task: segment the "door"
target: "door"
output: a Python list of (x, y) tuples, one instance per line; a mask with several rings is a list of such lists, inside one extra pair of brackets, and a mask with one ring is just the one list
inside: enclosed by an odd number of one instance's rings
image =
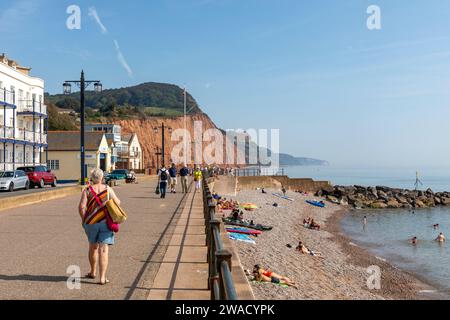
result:
[(28, 181), (28, 176), (23, 172), (19, 172), (19, 174), (21, 181), (21, 188), (25, 188)]
[(102, 171), (106, 171), (106, 154), (101, 153), (100, 156), (100, 168)]

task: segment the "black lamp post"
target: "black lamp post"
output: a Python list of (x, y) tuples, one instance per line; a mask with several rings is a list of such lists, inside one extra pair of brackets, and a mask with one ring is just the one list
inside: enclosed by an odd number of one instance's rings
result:
[[(162, 149), (161, 153), (162, 159), (162, 166), (166, 165), (165, 164), (165, 132), (166, 126), (165, 128), (164, 122), (161, 127), (162, 137)], [(159, 127), (155, 127), (154, 129), (154, 133), (157, 134), (159, 130)], [(173, 129), (169, 127), (167, 129), (169, 133), (172, 133)]]
[(84, 72), (82, 70), (80, 80), (70, 81), (65, 81), (63, 85), (64, 94), (71, 94), (71, 83), (76, 84), (80, 89), (80, 118), (81, 122), (80, 135), (80, 140), (81, 176), (81, 185), (85, 185), (86, 176), (85, 163), (85, 90), (90, 84), (94, 83), (94, 89), (96, 93), (102, 93), (102, 85), (99, 80), (93, 81), (86, 81), (84, 76)]

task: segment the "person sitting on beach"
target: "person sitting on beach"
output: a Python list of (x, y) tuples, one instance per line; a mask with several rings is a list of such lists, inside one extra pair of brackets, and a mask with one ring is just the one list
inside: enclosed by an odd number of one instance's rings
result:
[(417, 239), (418, 241), (417, 237), (413, 237), (411, 240), (411, 244), (413, 245), (417, 245)]
[(308, 254), (312, 256), (320, 256), (321, 254), (320, 252), (316, 252), (311, 250), (304, 245), (302, 241), (300, 241), (298, 246), (297, 246), (296, 250), (302, 253), (303, 254)]
[(320, 225), (315, 222), (314, 219), (311, 219), (310, 223), (309, 228), (315, 230), (320, 231), (320, 227), (321, 229)]
[(262, 194), (266, 194), (267, 193), (263, 187), (262, 190)]
[(310, 228), (311, 220), (311, 219), (309, 216), (308, 218), (303, 220), (303, 224), (305, 228)]
[(253, 274), (256, 281), (261, 282), (271, 282), (271, 283), (284, 285), (291, 286), (295, 288), (297, 288), (296, 284), (293, 281), (286, 277), (279, 275), (275, 273), (269, 269), (265, 270), (258, 265), (255, 265), (253, 270)]
[(446, 239), (443, 233), (440, 233), (436, 239), (434, 240), (441, 243), (442, 243), (446, 241)]

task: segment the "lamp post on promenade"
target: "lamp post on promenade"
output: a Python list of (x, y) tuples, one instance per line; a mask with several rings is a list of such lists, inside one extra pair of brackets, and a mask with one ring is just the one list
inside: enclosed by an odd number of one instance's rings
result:
[(80, 80), (76, 80), (64, 81), (63, 86), (64, 94), (68, 95), (71, 94), (71, 85), (76, 84), (80, 89), (80, 137), (80, 167), (81, 175), (80, 173), (81, 181), (81, 185), (85, 186), (86, 182), (85, 157), (85, 91), (89, 86), (90, 84), (94, 84), (94, 90), (97, 94), (102, 92), (102, 86), (101, 81), (97, 80), (85, 80), (84, 71), (81, 71), (81, 75)]
[(162, 143), (161, 149), (162, 147), (161, 154), (161, 160), (162, 160), (161, 164), (162, 166), (166, 165), (165, 160), (165, 134), (166, 128), (170, 134), (173, 132), (173, 129), (169, 127), (166, 127), (164, 123), (162, 123), (161, 127), (156, 127), (153, 129), (155, 134), (158, 134), (160, 128), (161, 130), (162, 136), (162, 140), (161, 145)]

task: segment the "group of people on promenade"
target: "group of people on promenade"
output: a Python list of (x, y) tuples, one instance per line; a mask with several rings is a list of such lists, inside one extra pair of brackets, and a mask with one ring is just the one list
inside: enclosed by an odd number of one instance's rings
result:
[(202, 170), (198, 166), (193, 170), (184, 164), (182, 166), (178, 171), (176, 164), (175, 166), (174, 162), (168, 170), (164, 164), (158, 171), (158, 184), (157, 189), (160, 194), (161, 199), (165, 199), (167, 191), (170, 187), (170, 193), (176, 193), (176, 189), (178, 181), (178, 177), (180, 177), (182, 188), (182, 193), (188, 193), (188, 177), (193, 176), (195, 184), (195, 187), (197, 190), (201, 188), (201, 183), (203, 175)]

